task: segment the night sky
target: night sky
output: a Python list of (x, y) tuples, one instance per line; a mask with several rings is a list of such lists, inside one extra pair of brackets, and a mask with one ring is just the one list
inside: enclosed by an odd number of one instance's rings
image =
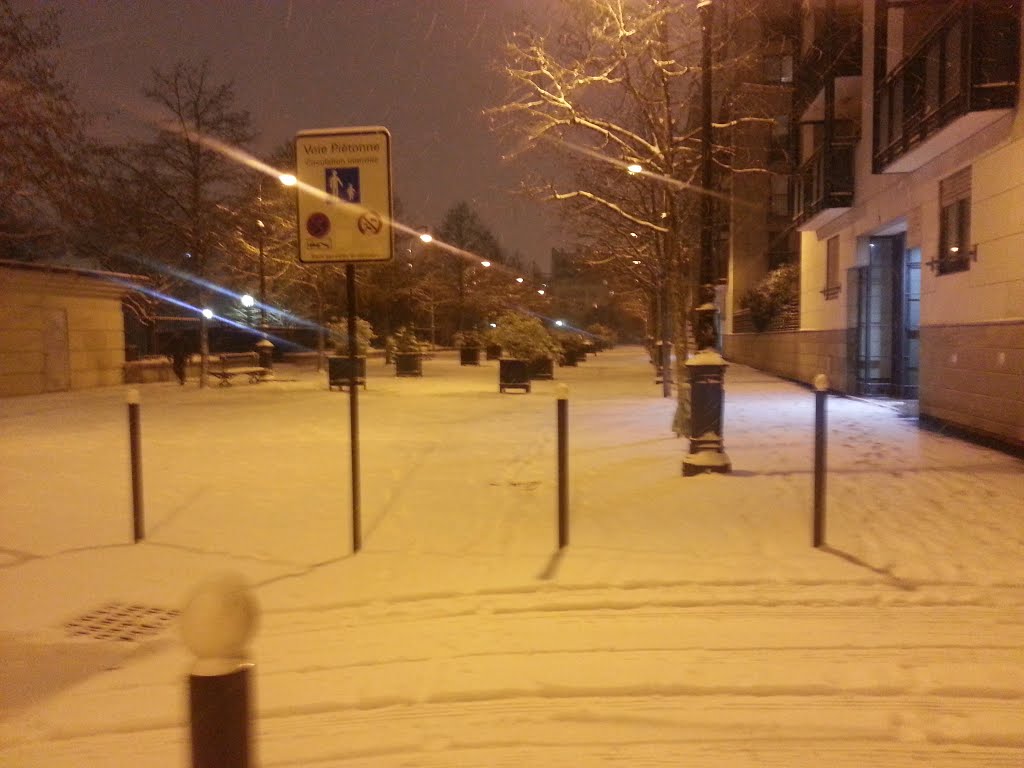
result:
[(292, 139), (298, 130), (363, 125), (383, 125), (392, 132), (394, 193), (404, 208), (403, 224), (437, 226), (447, 209), (462, 199), (471, 203), (507, 250), (546, 266), (549, 249), (565, 239), (551, 228), (555, 217), (545, 207), (508, 194), (524, 169), (502, 159), (501, 139), (490, 132), (480, 111), (500, 101), (506, 87), (497, 74), (503, 41), (521, 15), (530, 13), (536, 21), (554, 0), (295, 0), (288, 2), (225, 0), (135, 0), (31, 2), (15, 2), (17, 9), (52, 7), (61, 8), (62, 46), (58, 56), (62, 75), (74, 84), (82, 107), (109, 115), (100, 125), (104, 136), (126, 135), (139, 130), (139, 120), (153, 108), (140, 96), (154, 66), (167, 69), (179, 60), (199, 61), (208, 57), (217, 82), (234, 81), (238, 106), (249, 110), (259, 136), (254, 147), (258, 155)]

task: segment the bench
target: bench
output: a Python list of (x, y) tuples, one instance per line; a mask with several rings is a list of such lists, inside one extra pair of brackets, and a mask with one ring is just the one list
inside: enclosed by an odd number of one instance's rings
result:
[(263, 380), (271, 371), (270, 369), (259, 365), (259, 355), (255, 352), (247, 353), (225, 353), (211, 357), (208, 373), (220, 380), (220, 386), (230, 385), (232, 379), (237, 376), (248, 376), (250, 383), (257, 383)]

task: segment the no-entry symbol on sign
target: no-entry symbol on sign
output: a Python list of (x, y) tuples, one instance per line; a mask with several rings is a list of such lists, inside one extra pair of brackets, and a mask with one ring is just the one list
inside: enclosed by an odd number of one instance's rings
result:
[(365, 235), (375, 235), (381, 232), (383, 225), (381, 217), (373, 212), (368, 212), (360, 215), (357, 226), (360, 232)]

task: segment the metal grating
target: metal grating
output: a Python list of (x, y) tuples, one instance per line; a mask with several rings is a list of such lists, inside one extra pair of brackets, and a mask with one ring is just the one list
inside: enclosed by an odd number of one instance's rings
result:
[(85, 637), (101, 640), (112, 640), (132, 642), (159, 633), (179, 615), (179, 611), (135, 604), (111, 603), (83, 615), (65, 624), (66, 633), (70, 636)]

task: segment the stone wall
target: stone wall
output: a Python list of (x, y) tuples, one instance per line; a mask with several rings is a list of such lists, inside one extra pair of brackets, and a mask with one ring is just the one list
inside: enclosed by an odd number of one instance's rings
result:
[(984, 438), (992, 438), (1024, 449), (1024, 320), (963, 325), (921, 327), (920, 390), (920, 416), (949, 424)]
[(111, 385), (122, 383), (125, 343), (121, 298), (125, 292), (124, 288), (102, 278), (101, 274), (58, 268), (35, 268), (31, 265), (0, 266), (0, 396), (28, 394)]
[(753, 367), (785, 378), (810, 384), (818, 373), (824, 373), (829, 376), (832, 390), (839, 392), (849, 392), (849, 384), (847, 380), (847, 346), (845, 329), (840, 330), (771, 332), (747, 334), (728, 334), (723, 337), (724, 357), (729, 361)]

